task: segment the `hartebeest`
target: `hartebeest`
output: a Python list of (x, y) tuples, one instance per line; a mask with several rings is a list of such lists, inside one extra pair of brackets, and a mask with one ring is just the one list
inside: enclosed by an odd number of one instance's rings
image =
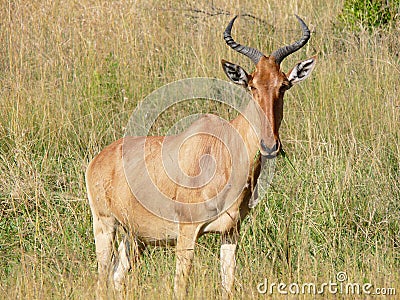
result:
[[(220, 262), (224, 298), (232, 295), (236, 262), (235, 257), (240, 223), (248, 213), (253, 183), (257, 180), (260, 170), (261, 158), (274, 158), (281, 152), (279, 130), (283, 115), (283, 98), (286, 90), (307, 78), (315, 66), (315, 57), (300, 62), (287, 74), (281, 71), (280, 65), (284, 58), (303, 47), (310, 39), (310, 32), (303, 20), (296, 16), (304, 33), (299, 41), (275, 51), (268, 57), (256, 49), (238, 44), (231, 36), (231, 30), (236, 17), (231, 20), (224, 32), (224, 41), (233, 49), (251, 59), (255, 65), (255, 71), (249, 74), (238, 65), (222, 60), (223, 70), (231, 81), (249, 90), (253, 97), (243, 113), (230, 122), (223, 122), (215, 115), (206, 115), (198, 119), (183, 133), (172, 136), (126, 137), (114, 142), (99, 153), (89, 164), (86, 174), (86, 179), (89, 201), (93, 217), (93, 226), (99, 275), (99, 286), (106, 286), (110, 276), (117, 290), (123, 289), (125, 273), (132, 267), (129, 252), (137, 259), (145, 245), (176, 245), (176, 267), (174, 283), (174, 293), (177, 298), (185, 297), (196, 241), (200, 235), (212, 232), (221, 234)], [(177, 203), (175, 220), (168, 220), (145, 208), (132, 190), (132, 185), (142, 190), (141, 197), (147, 197), (146, 201), (154, 201), (163, 210), (163, 196)], [(163, 151), (171, 154), (173, 162), (188, 178), (198, 182), (205, 176), (210, 179), (194, 187), (189, 187), (176, 181), (164, 170)], [(119, 245), (118, 251), (114, 251), (114, 241), (118, 225), (128, 232)], [(161, 198), (151, 192), (153, 187), (145, 186), (143, 179), (146, 175), (160, 192)], [(228, 201), (233, 188), (241, 192), (233, 201)], [(207, 203), (210, 198), (218, 200), (214, 206)], [(209, 218), (196, 218), (206, 211)], [(194, 210), (189, 208), (190, 204), (201, 204)], [(234, 164), (233, 158), (240, 163)]]

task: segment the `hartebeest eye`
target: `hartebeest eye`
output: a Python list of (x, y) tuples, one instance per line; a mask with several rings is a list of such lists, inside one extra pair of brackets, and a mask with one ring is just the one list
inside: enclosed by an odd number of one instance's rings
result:
[(290, 82), (286, 81), (284, 81), (281, 86), (280, 88), (280, 92), (284, 92), (290, 88), (291, 86)]

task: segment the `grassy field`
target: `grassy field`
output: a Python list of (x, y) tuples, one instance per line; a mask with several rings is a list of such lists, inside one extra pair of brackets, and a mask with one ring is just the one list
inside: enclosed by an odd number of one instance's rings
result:
[[(226, 79), (219, 62), (223, 58), (238, 63), (250, 71), (253, 67), (250, 60), (227, 48), (221, 34), (233, 14), (246, 13), (236, 25), (233, 34), (238, 41), (268, 53), (300, 36), (300, 30), (293, 13), (303, 16), (312, 31), (312, 38), (305, 48), (285, 60), (282, 67), (287, 70), (299, 60), (318, 54), (318, 64), (310, 79), (289, 91), (285, 99), (284, 122), (280, 131), (283, 144), (298, 173), (282, 158), (278, 158), (275, 178), (266, 198), (256, 208), (243, 225), (238, 257), (236, 299), (265, 298), (257, 292), (257, 285), (268, 278), (269, 282), (321, 283), (335, 281), (337, 272), (345, 272), (351, 283), (371, 283), (376, 287), (395, 288), (400, 295), (400, 91), (399, 28), (371, 32), (339, 30), (334, 25), (342, 8), (342, 1), (324, 1), (318, 0), (286, 1), (284, 9), (281, 1), (235, 1), (215, 0), (212, 5), (207, 1), (108, 1), (90, 0), (45, 1), (2, 1), (0, 13), (0, 257), (0, 299), (93, 299), (97, 274), (90, 212), (86, 197), (84, 173), (88, 163), (103, 147), (122, 136), (130, 115), (139, 101), (155, 89), (175, 80), (193, 77), (214, 77)], [(128, 295), (129, 299), (150, 299), (164, 295), (172, 298), (174, 263), (173, 249), (149, 248), (135, 271), (129, 276)], [(218, 236), (207, 236), (200, 239), (191, 278), (190, 299), (211, 299), (220, 297)], [(181, 106), (180, 111), (206, 111), (207, 107), (192, 106), (189, 110)], [(281, 298), (276, 292), (272, 298)], [(324, 298), (335, 296), (325, 293)]]

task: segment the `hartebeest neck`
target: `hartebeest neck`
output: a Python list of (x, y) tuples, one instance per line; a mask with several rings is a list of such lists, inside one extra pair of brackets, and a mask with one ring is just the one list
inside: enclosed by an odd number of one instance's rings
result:
[(266, 119), (265, 115), (261, 109), (255, 101), (250, 101), (244, 110), (240, 113), (238, 117), (231, 121), (232, 126), (235, 127), (241, 136), (247, 148), (250, 163), (253, 163), (253, 160), (259, 150), (260, 141), (263, 130), (266, 125)]

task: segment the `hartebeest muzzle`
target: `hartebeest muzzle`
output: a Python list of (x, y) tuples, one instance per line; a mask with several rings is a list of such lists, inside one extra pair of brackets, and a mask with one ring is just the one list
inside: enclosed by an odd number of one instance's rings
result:
[(261, 152), (264, 158), (268, 158), (269, 159), (274, 158), (280, 153), (281, 149), (281, 143), (279, 139), (276, 142), (272, 147), (272, 148), (267, 147), (263, 139), (261, 139), (260, 144)]

